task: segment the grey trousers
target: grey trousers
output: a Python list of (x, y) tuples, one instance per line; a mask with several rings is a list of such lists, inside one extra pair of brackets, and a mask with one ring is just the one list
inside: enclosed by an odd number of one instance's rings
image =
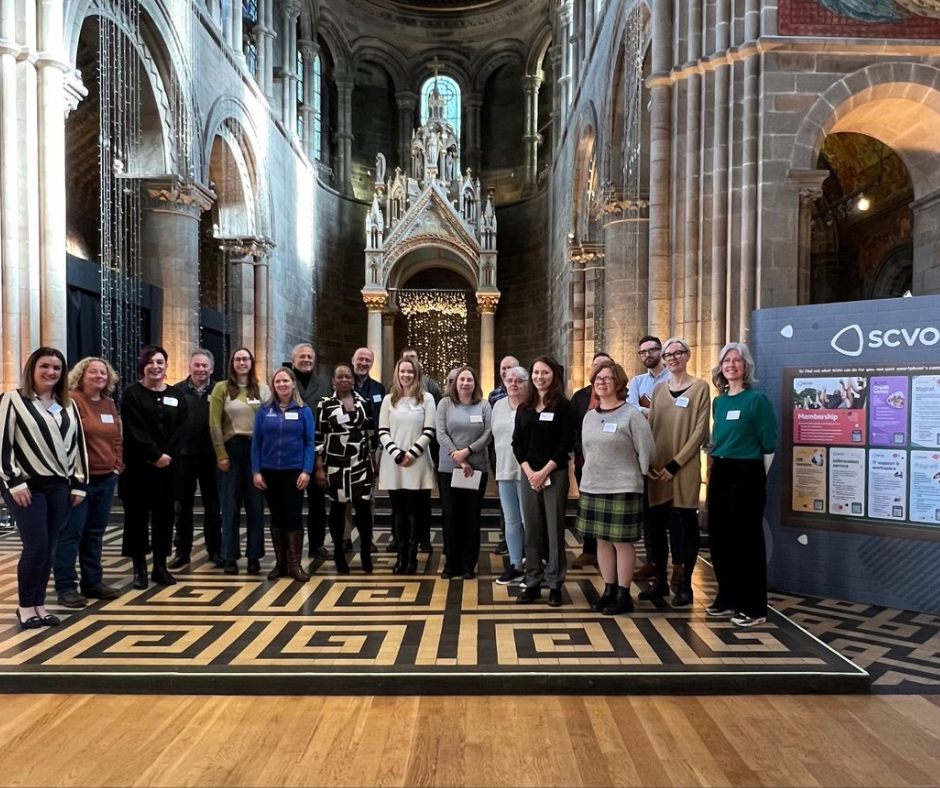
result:
[[(520, 485), (525, 531), (526, 588), (539, 588), (544, 580), (550, 588), (560, 588), (565, 581), (567, 565), (565, 542), (566, 508), (569, 484), (568, 471), (566, 467), (555, 470), (549, 476), (552, 483), (541, 492), (535, 492), (523, 477)], [(548, 560), (543, 571), (542, 559)]]

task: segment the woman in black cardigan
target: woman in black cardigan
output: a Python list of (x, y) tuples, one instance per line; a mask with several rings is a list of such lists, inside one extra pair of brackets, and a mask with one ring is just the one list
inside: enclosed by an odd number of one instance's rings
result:
[[(518, 408), (513, 436), (513, 452), (525, 476), (521, 484), (523, 513), (525, 525), (526, 587), (517, 598), (517, 603), (530, 603), (540, 598), (543, 578), (549, 585), (548, 605), (555, 607), (562, 605), (562, 588), (566, 573), (565, 536), (566, 509), (568, 494), (568, 462), (574, 439), (574, 418), (570, 403), (564, 396), (563, 368), (552, 358), (544, 356), (535, 360), (530, 369), (530, 385), (527, 400)], [(542, 567), (542, 558), (548, 559), (546, 567)]]
[(122, 416), (124, 431), (124, 459), (126, 468), (122, 478), (121, 493), (125, 514), (122, 555), (132, 557), (134, 567), (134, 589), (144, 589), (148, 587), (146, 555), (153, 546), (153, 571), (150, 579), (161, 585), (174, 585), (177, 580), (167, 571), (166, 560), (171, 553), (174, 512), (174, 472), (172, 464), (181, 447), (187, 422), (187, 402), (184, 392), (166, 383), (168, 355), (163, 348), (151, 345), (143, 347), (138, 360), (139, 382), (126, 388), (122, 397)]

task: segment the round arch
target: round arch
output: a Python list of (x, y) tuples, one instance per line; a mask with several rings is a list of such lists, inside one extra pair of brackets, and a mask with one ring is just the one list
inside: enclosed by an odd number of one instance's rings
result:
[(418, 236), (396, 248), (394, 254), (385, 260), (385, 288), (395, 290), (419, 272), (431, 268), (442, 268), (455, 272), (465, 279), (472, 290), (476, 289), (479, 278), (476, 264), (470, 251), (458, 243), (436, 236), (422, 237)]

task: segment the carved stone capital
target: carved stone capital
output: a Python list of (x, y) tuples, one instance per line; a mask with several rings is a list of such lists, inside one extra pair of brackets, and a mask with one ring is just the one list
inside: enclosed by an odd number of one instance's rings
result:
[(495, 314), (501, 293), (477, 293), (476, 297), (478, 309), (481, 315), (486, 314), (492, 315)]
[(312, 61), (320, 52), (320, 47), (318, 43), (314, 41), (306, 39), (300, 39), (297, 43), (299, 49), (304, 59)]
[(266, 260), (268, 255), (275, 245), (270, 239), (253, 236), (222, 238), (217, 239), (220, 249), (227, 254), (230, 263), (245, 263), (257, 265)]
[(369, 312), (382, 312), (385, 308), (388, 301), (388, 297), (387, 293), (369, 292), (363, 292), (363, 300), (366, 305)]
[(569, 259), (572, 263), (579, 264), (584, 264), (596, 262), (604, 259), (605, 255), (605, 249), (604, 244), (596, 243), (577, 243), (569, 245), (568, 254)]
[(82, 80), (80, 71), (75, 70), (65, 75), (63, 89), (65, 104), (65, 115), (67, 118), (69, 114), (76, 109), (81, 102), (88, 94), (88, 90)]
[(160, 176), (162, 177), (140, 179), (142, 206), (144, 210), (180, 213), (199, 219), (202, 213), (210, 208), (216, 199), (215, 193), (201, 184), (177, 175)]

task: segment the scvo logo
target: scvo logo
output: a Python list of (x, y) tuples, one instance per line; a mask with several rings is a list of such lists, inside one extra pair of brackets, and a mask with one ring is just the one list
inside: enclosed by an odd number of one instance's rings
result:
[(940, 340), (940, 329), (932, 326), (909, 329), (905, 328), (875, 329), (870, 331), (865, 335), (860, 325), (854, 324), (843, 328), (834, 335), (830, 343), (833, 349), (844, 355), (852, 357), (860, 356), (865, 348), (876, 349), (883, 347), (913, 347), (918, 344), (928, 347), (936, 345)]

